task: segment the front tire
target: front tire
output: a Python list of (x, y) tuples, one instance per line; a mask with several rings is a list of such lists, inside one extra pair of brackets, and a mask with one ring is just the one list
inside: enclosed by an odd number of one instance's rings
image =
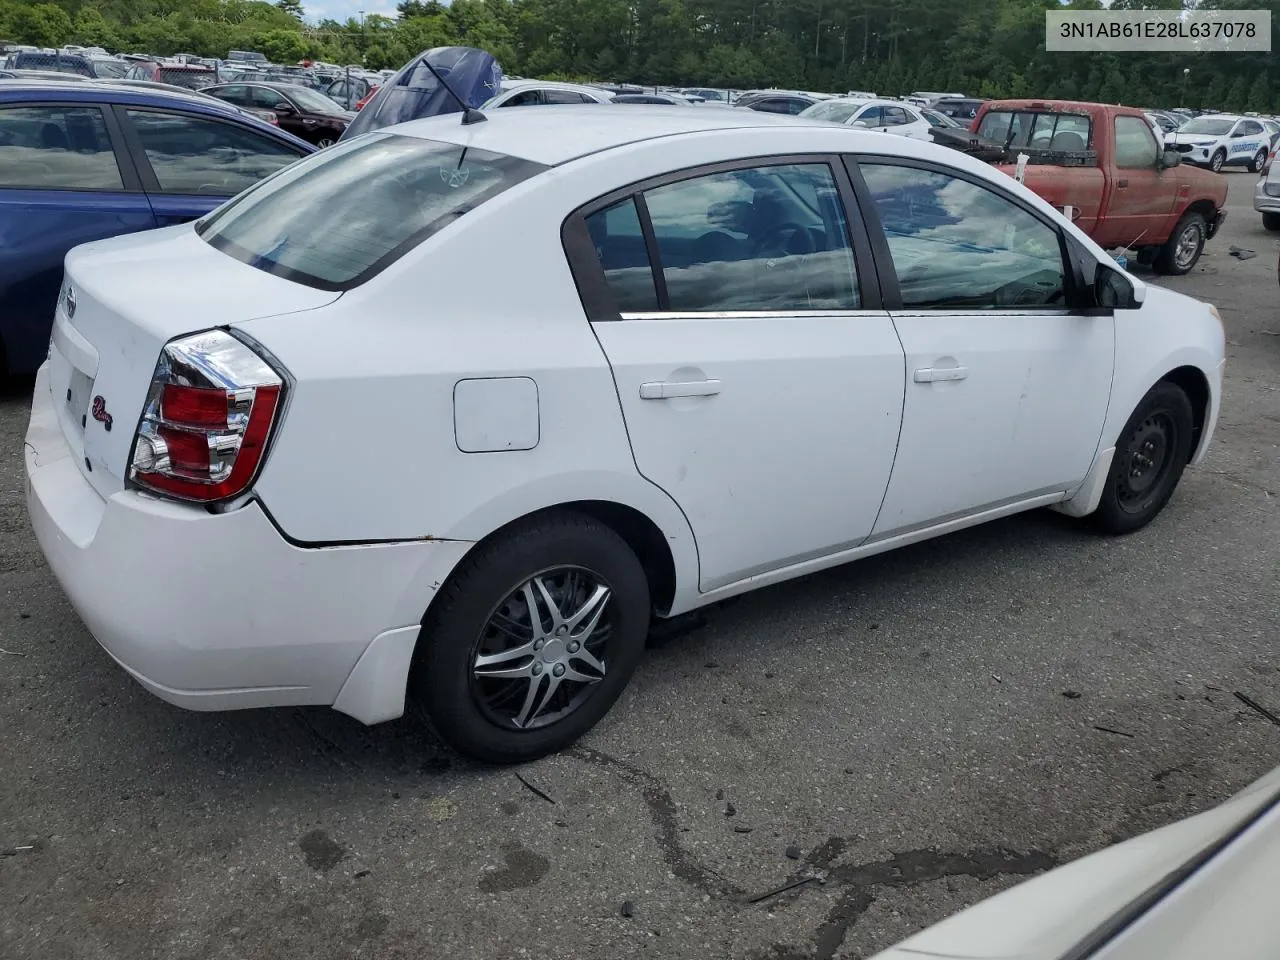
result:
[(315, 141), (315, 146), (320, 149), (323, 149), (331, 146), (337, 141), (333, 138), (329, 137), (321, 137)]
[(1104, 532), (1117, 535), (1131, 533), (1150, 523), (1170, 499), (1190, 458), (1194, 426), (1194, 414), (1188, 395), (1175, 384), (1162, 380), (1150, 390), (1138, 405), (1120, 435), (1105, 487), (1097, 510), (1092, 517), (1094, 525)]
[(612, 529), (584, 514), (565, 510), (521, 523), (470, 554), (440, 591), (423, 622), (411, 672), (409, 689), (437, 731), (457, 751), (481, 761), (504, 764), (530, 761), (572, 745), (607, 713), (626, 685), (643, 652), (650, 619), (650, 593), (644, 570), (632, 550)]
[(1264, 228), (1269, 231), (1280, 231), (1280, 213), (1270, 213), (1264, 212), (1262, 215), (1262, 221)]
[(1160, 249), (1154, 263), (1154, 268), (1158, 273), (1175, 276), (1186, 274), (1192, 270), (1202, 254), (1207, 235), (1207, 223), (1203, 215), (1195, 212), (1188, 212), (1178, 223), (1167, 241)]
[(1266, 162), (1269, 152), (1265, 149), (1260, 149), (1256, 155), (1251, 160), (1248, 168), (1249, 172), (1256, 173), (1262, 169)]
[(1224, 150), (1219, 149), (1213, 154), (1208, 167), (1215, 173), (1221, 172), (1226, 160), (1226, 154)]

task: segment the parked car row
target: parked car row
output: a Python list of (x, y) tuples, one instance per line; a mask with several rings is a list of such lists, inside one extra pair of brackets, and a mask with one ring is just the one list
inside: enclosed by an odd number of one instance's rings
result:
[(73, 246), (102, 238), (193, 220), (273, 172), (314, 151), (316, 146), (219, 99), (183, 90), (88, 79), (63, 83), (17, 80), (0, 81), (0, 220), (5, 238), (5, 254), (0, 260), (0, 373), (32, 373), (44, 359), (65, 255)]

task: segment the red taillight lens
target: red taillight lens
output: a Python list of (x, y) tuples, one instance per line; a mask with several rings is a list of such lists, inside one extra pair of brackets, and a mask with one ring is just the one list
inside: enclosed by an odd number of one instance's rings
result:
[(179, 339), (166, 345), (157, 364), (147, 402), (135, 439), (130, 478), (138, 486), (182, 499), (210, 502), (233, 498), (248, 489), (261, 466), (280, 406), (284, 382), (281, 374), (251, 348), (225, 331), (211, 331)]

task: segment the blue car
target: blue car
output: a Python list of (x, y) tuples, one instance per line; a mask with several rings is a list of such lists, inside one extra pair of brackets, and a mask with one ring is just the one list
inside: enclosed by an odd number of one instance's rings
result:
[(213, 98), (88, 80), (59, 82), (8, 80), (0, 82), (0, 375), (32, 373), (46, 356), (65, 254), (76, 245), (104, 238), (194, 220), (271, 173), (316, 150), (314, 146)]

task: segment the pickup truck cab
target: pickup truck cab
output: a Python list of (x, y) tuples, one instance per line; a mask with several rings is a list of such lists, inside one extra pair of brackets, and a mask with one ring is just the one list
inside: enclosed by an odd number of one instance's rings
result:
[(1187, 274), (1199, 259), (1206, 241), (1214, 236), (1225, 218), (1226, 182), (1220, 175), (1182, 163), (1180, 153), (1159, 143), (1144, 113), (1140, 109), (1083, 102), (1043, 100), (1003, 100), (984, 102), (970, 126), (970, 145), (974, 150), (1004, 147), (997, 165), (1012, 175), (1019, 152), (1030, 156), (1023, 183), (1065, 213), (1101, 247), (1137, 249), (1139, 261), (1166, 275)]

